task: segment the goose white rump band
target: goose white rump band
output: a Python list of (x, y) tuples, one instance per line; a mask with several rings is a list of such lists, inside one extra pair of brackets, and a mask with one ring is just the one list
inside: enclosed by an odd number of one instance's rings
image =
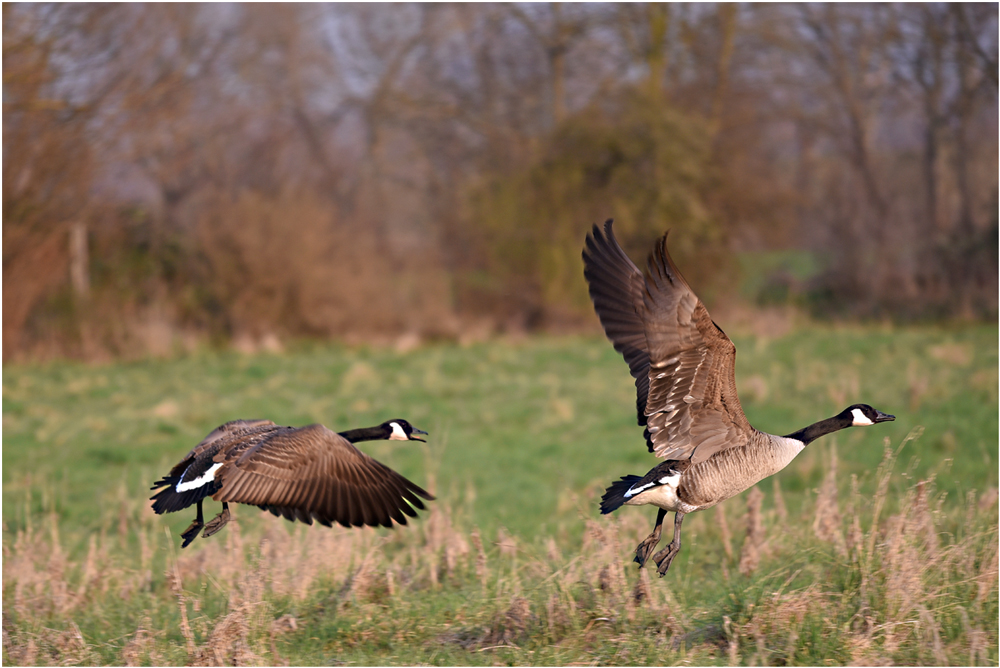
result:
[(624, 495), (625, 498), (629, 498), (637, 495), (648, 488), (659, 485), (666, 485), (674, 489), (676, 488), (680, 477), (680, 473), (677, 473), (672, 476), (663, 476), (657, 481), (651, 482), (638, 486), (633, 485)]
[(670, 511), (678, 511), (683, 513), (692, 512), (698, 508), (683, 502), (677, 497), (677, 488), (682, 474), (678, 473), (674, 475), (661, 477), (658, 481), (630, 489), (626, 496), (625, 505), (639, 506), (644, 505), (652, 505)]
[(624, 496), (626, 497), (625, 505), (653, 505), (671, 511), (690, 512), (697, 509), (680, 501), (677, 496), (677, 489), (681, 476), (680, 472), (673, 475), (661, 477), (659, 480), (630, 488)]
[(624, 495), (625, 499), (631, 497), (656, 484), (655, 482), (651, 482), (637, 487), (633, 485)]
[(197, 488), (213, 480), (217, 470), (223, 466), (222, 462), (214, 464), (201, 476), (191, 481), (177, 484), (176, 489), (178, 493)]

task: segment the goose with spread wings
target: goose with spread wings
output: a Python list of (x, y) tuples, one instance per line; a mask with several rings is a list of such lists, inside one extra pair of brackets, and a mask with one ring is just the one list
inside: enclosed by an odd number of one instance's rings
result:
[[(151, 498), (153, 511), (159, 514), (178, 511), (197, 503), (197, 518), (182, 534), (182, 548), (187, 546), (202, 532), (206, 538), (222, 529), (230, 521), (229, 502), (253, 505), (289, 520), (312, 524), (314, 520), (327, 527), (336, 522), (344, 526), (393, 526), (393, 521), (403, 525), (425, 507), (420, 498), (433, 501), (433, 496), (401, 475), (356, 448), (353, 443), (376, 440), (424, 441), (417, 435), (427, 435), (404, 420), (396, 418), (377, 426), (336, 433), (319, 423), (299, 428), (280, 426), (269, 420), (237, 420), (221, 425), (210, 433), (158, 482), (151, 489), (160, 491)], [(222, 512), (206, 524), (203, 517), (203, 502), (207, 496), (222, 502)]]
[(645, 274), (627, 257), (614, 236), (611, 219), (601, 228), (595, 225), (587, 237), (583, 254), (585, 276), (596, 313), (615, 349), (622, 354), (636, 383), (638, 424), (645, 427), (647, 450), (663, 461), (643, 476), (628, 475), (613, 483), (602, 496), (601, 511), (605, 515), (624, 505), (652, 505), (659, 508), (653, 532), (637, 546), (635, 560), (642, 567), (659, 542), (663, 519), (667, 512), (675, 512), (673, 541), (652, 557), (662, 577), (681, 548), (681, 524), (686, 514), (712, 507), (780, 471), (812, 441), (828, 433), (854, 426), (866, 426), (896, 419), (866, 404), (854, 404), (835, 416), (781, 437), (753, 429), (740, 406), (735, 383), (735, 346), (710, 315), (676, 267), (667, 250), (665, 233), (650, 253)]

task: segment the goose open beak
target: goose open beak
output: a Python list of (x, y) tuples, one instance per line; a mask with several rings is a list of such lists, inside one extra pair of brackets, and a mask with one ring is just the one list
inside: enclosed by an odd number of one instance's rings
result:
[(415, 437), (418, 434), (428, 436), (426, 435), (430, 435), (425, 431), (412, 427), (412, 431), (410, 435), (409, 440), (413, 440), (417, 441), (426, 442), (425, 439)]
[(876, 409), (876, 417), (874, 421), (876, 423), (884, 422), (889, 421), (895, 421), (895, 415), (886, 414), (881, 412)]

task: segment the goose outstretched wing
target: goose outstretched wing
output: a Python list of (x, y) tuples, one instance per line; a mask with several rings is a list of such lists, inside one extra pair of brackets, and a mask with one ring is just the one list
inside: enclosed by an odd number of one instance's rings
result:
[(713, 321), (704, 305), (694, 293), (673, 262), (666, 247), (666, 233), (657, 243), (648, 260), (643, 297), (642, 313), (650, 359), (649, 378), (650, 387), (646, 406), (648, 439), (656, 456), (666, 459), (689, 459), (696, 464), (723, 449), (746, 443), (752, 430), (738, 399), (735, 382), (735, 345)]
[(359, 450), (343, 437), (322, 425), (317, 424), (299, 428), (281, 427), (260, 433), (252, 433), (240, 442), (218, 452), (213, 459), (223, 464), (218, 473), (222, 488), (213, 496), (214, 500), (255, 505), (291, 520), (297, 519), (311, 525), (313, 520), (328, 526), (337, 521), (344, 526), (392, 526), (392, 520), (405, 525), (407, 516), (416, 517), (416, 510), (425, 507), (419, 497), (433, 501), (433, 496), (401, 475)]
[(745, 442), (752, 430), (739, 403), (735, 385), (735, 345), (716, 324), (674, 264), (666, 248), (666, 234), (656, 243), (643, 276), (616, 242), (608, 220), (603, 233), (596, 227), (588, 237), (584, 253), (585, 271), (595, 308), (609, 338), (626, 360), (636, 381), (639, 423), (644, 425), (648, 449), (662, 459), (703, 461), (716, 452)]

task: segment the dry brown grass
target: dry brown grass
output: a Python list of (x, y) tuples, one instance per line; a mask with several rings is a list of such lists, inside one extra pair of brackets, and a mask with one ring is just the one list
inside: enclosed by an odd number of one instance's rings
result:
[(742, 575), (749, 576), (756, 570), (760, 562), (761, 554), (765, 539), (761, 509), (763, 494), (756, 485), (749, 492), (747, 498), (747, 513), (746, 518), (747, 524), (746, 537), (744, 541), (739, 564), (739, 570)]
[[(698, 541), (695, 561), (677, 560), (666, 579), (630, 564), (636, 540), (648, 531), (648, 517), (635, 513), (609, 518), (585, 517), (580, 540), (544, 536), (532, 543), (503, 530), (487, 545), (477, 529), (456, 523), (454, 509), (438, 501), (422, 520), (394, 532), (294, 526), (266, 515), (250, 523), (233, 522), (225, 533), (182, 552), (153, 515), (129, 503), (107, 522), (116, 530), (92, 535), (78, 548), (69, 548), (55, 516), (38, 518), (12, 534), (4, 531), (3, 663), (10, 665), (147, 664), (226, 665), (281, 665), (322, 662), (345, 653), (368, 662), (486, 663), (496, 660), (518, 663), (639, 663), (690, 660), (758, 665), (831, 662), (876, 665), (893, 663), (986, 664), (996, 661), (997, 540), (995, 503), (983, 510), (975, 495), (960, 509), (951, 509), (929, 479), (912, 483), (891, 472), (900, 450), (888, 447), (871, 497), (861, 494), (855, 477), (843, 512), (837, 500), (836, 458), (832, 448), (819, 498), (788, 518), (762, 510), (763, 493), (748, 493), (739, 568), (729, 582), (699, 574), (698, 560), (730, 560), (714, 533)], [(119, 627), (104, 631), (113, 618)]]
[(816, 510), (813, 523), (813, 531), (819, 539), (833, 544), (838, 554), (846, 556), (846, 546), (841, 527), (842, 522), (839, 508), (837, 474), (837, 456), (835, 442), (832, 442), (828, 450), (827, 473), (817, 495)]

